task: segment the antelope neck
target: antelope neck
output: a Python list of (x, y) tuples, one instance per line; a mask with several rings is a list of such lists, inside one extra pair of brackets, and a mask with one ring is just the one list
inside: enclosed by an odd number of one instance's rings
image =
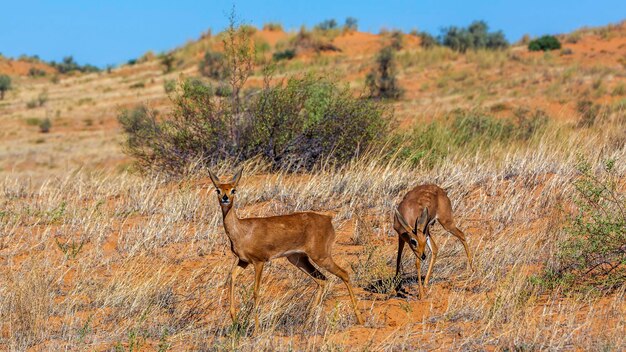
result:
[(223, 222), (226, 232), (229, 237), (236, 236), (239, 229), (239, 220), (233, 208), (232, 202), (228, 205), (220, 205), (222, 209), (223, 217)]

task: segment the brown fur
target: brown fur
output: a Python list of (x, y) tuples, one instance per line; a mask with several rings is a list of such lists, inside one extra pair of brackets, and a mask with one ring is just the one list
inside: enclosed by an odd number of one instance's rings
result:
[[(456, 226), (453, 220), (451, 203), (445, 191), (437, 185), (429, 184), (417, 186), (407, 193), (398, 206), (394, 218), (394, 228), (399, 236), (396, 272), (396, 278), (399, 280), (401, 268), (401, 258), (405, 243), (407, 243), (416, 256), (416, 264), (420, 297), (424, 296), (420, 270), (420, 259), (424, 254), (425, 248), (429, 239), (432, 254), (424, 285), (428, 285), (433, 265), (437, 255), (438, 248), (430, 234), (429, 228), (436, 220), (449, 232), (459, 239), (464, 246), (468, 259), (469, 268), (473, 270), (472, 257), (463, 232)], [(398, 283), (397, 290), (400, 290), (400, 280)]]
[(224, 183), (209, 171), (211, 179), (214, 184), (223, 215), (223, 222), (225, 230), (231, 244), (231, 248), (237, 259), (231, 274), (230, 297), (230, 311), (232, 319), (235, 320), (234, 297), (234, 282), (240, 271), (252, 264), (255, 270), (254, 304), (255, 310), (255, 330), (258, 330), (258, 316), (257, 312), (262, 271), (265, 263), (275, 258), (286, 257), (290, 262), (309, 275), (318, 283), (319, 289), (311, 309), (319, 304), (326, 282), (326, 277), (316, 268), (312, 265), (311, 261), (339, 277), (345, 284), (348, 289), (357, 320), (362, 325), (362, 320), (356, 304), (348, 273), (334, 262), (331, 252), (335, 237), (335, 232), (331, 221), (331, 217), (311, 212), (303, 212), (271, 217), (258, 217), (239, 219), (232, 207), (234, 202), (237, 185), (241, 177), (241, 171), (236, 174), (232, 181)]

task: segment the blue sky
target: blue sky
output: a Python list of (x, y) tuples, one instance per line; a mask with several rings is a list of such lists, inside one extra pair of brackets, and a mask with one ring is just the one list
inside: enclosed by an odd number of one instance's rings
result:
[(529, 0), (523, 1), (487, 0), (481, 1), (459, 0), (370, 1), (336, 0), (293, 1), (273, 0), (257, 1), (123, 0), (1, 0), (0, 5), (0, 52), (6, 56), (37, 55), (46, 60), (58, 60), (70, 54), (80, 63), (89, 63), (101, 66), (123, 63), (150, 50), (157, 52), (168, 50), (196, 38), (210, 27), (215, 33), (226, 26), (228, 14), (234, 3), (238, 17), (244, 22), (258, 26), (271, 21), (281, 22), (286, 29), (297, 29), (303, 24), (311, 26), (325, 19), (334, 18), (341, 24), (347, 16), (358, 18), (360, 30), (378, 32), (382, 27), (407, 31), (415, 28), (438, 34), (441, 27), (452, 25), (466, 25), (476, 19), (483, 19), (494, 29), (502, 29), (509, 40), (514, 41), (526, 33), (533, 35), (568, 32), (582, 26), (595, 26), (618, 22), (626, 18), (626, 0)]

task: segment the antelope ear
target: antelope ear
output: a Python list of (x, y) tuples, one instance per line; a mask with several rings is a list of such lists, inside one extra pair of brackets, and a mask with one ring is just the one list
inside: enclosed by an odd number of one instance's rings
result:
[(219, 179), (212, 173), (210, 169), (208, 169), (208, 172), (211, 180), (213, 184), (216, 188), (219, 188), (219, 186), (218, 186), (220, 183)]
[(428, 225), (428, 218), (429, 214), (428, 209), (429, 208), (425, 207), (424, 208), (421, 215), (420, 215), (419, 219), (416, 220), (415, 229), (420, 230), (424, 234)]
[(241, 167), (241, 168), (234, 176), (232, 180), (232, 182), (234, 185), (234, 187), (237, 187), (238, 183), (240, 180), (242, 175), (243, 169), (243, 167)]
[(395, 214), (396, 218), (404, 229), (408, 232), (411, 233), (413, 232), (413, 228), (410, 227), (407, 222), (400, 212), (399, 212), (397, 208), (395, 210)]

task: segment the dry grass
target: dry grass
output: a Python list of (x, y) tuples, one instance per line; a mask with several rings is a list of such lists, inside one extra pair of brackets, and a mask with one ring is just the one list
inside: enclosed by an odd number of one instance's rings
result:
[[(565, 136), (544, 135), (536, 146), (452, 157), (427, 170), (383, 162), (373, 154), (340, 169), (320, 169), (307, 175), (266, 174), (262, 164), (251, 162), (247, 167), (238, 202), (240, 216), (283, 214), (291, 211), (312, 210), (333, 213), (338, 232), (336, 251), (340, 265), (352, 268), (361, 307), (367, 317), (365, 327), (355, 326), (342, 285), (332, 285), (326, 293), (324, 305), (310, 318), (304, 312), (315, 291), (313, 282), (280, 259), (271, 264), (265, 279), (261, 317), (262, 332), (254, 336), (250, 325), (252, 272), (247, 270), (238, 283), (237, 305), (242, 308), (239, 323), (233, 325), (227, 313), (226, 285), (232, 258), (208, 180), (202, 177), (171, 183), (156, 178), (143, 178), (124, 172), (88, 173), (79, 171), (60, 178), (33, 180), (8, 176), (1, 181), (0, 264), (0, 344), (11, 350), (105, 349), (118, 348), (239, 350), (436, 349), (479, 349), (491, 346), (520, 349), (620, 349), (626, 342), (623, 335), (625, 310), (623, 290), (608, 296), (573, 297), (539, 292), (528, 280), (553, 253), (561, 221), (558, 208), (569, 203), (576, 153), (582, 153), (599, 163), (605, 156), (624, 160), (626, 148), (606, 145), (602, 130), (572, 130)], [(425, 300), (394, 298), (387, 283), (394, 270), (396, 238), (391, 227), (390, 210), (413, 184), (435, 182), (448, 189), (458, 223), (469, 232), (469, 241), (476, 254), (476, 273), (467, 274), (462, 246), (436, 226), (433, 235), (440, 247), (440, 256), (434, 269), (432, 286)], [(412, 291), (415, 277), (412, 255), (405, 253), (405, 277)], [(623, 178), (626, 167), (620, 162), (617, 172)], [(598, 156), (598, 145), (606, 146)]]

